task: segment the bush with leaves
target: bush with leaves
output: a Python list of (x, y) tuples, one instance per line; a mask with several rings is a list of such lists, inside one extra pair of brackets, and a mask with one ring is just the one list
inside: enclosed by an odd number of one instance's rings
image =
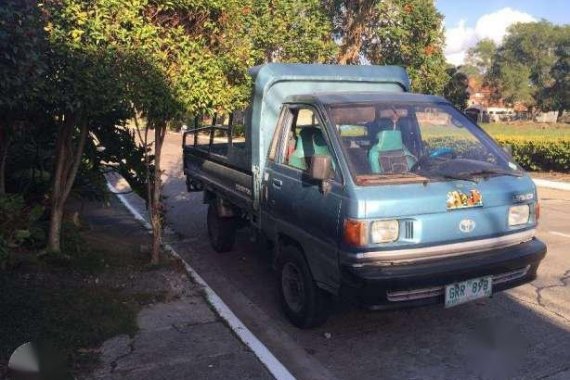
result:
[(45, 210), (40, 205), (28, 206), (21, 195), (8, 194), (0, 196), (0, 267), (4, 267), (9, 258), (9, 252), (24, 245), (33, 245), (45, 239), (45, 233), (38, 222)]
[(513, 157), (517, 163), (527, 170), (534, 171), (553, 171), (566, 173), (570, 172), (570, 138), (554, 138), (542, 137), (544, 138), (512, 137), (495, 136), (496, 140), (503, 145), (511, 145)]

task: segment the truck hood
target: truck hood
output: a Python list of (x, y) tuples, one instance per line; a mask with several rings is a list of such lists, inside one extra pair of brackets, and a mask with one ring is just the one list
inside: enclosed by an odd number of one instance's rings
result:
[[(499, 236), (535, 227), (534, 206), (537, 197), (535, 185), (527, 175), (521, 177), (505, 176), (490, 177), (477, 183), (463, 180), (452, 181), (406, 184), (399, 185), (359, 187), (355, 189), (355, 201), (347, 211), (350, 216), (358, 219), (400, 219), (400, 239), (394, 243), (381, 245), (386, 248), (413, 244), (427, 245)], [(529, 203), (531, 210), (531, 223), (514, 228), (508, 226), (508, 212), (511, 205)], [(472, 194), (479, 194), (481, 202), (473, 202), (479, 200), (471, 198), (467, 207), (453, 202), (458, 196), (464, 199)], [(464, 228), (465, 224), (469, 224), (469, 228)]]

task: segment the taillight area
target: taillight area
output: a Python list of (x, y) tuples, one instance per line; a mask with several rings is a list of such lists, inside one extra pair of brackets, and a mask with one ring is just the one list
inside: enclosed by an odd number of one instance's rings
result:
[(348, 245), (356, 247), (364, 246), (367, 244), (368, 228), (368, 223), (362, 221), (350, 219), (346, 219), (344, 225), (344, 231), (343, 235), (345, 243)]

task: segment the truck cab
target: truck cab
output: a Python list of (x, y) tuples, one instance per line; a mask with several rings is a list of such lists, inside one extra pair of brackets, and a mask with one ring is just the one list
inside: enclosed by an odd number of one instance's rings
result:
[(312, 327), (324, 322), (331, 300), (337, 296), (350, 297), (371, 308), (391, 308), (438, 302), (450, 308), (533, 280), (546, 251), (545, 245), (535, 237), (539, 208), (536, 189), (531, 179), (491, 137), (442, 97), (409, 93), (409, 82), (402, 69), (394, 68), (355, 69), (330, 65), (269, 65), (255, 70), (256, 86), (249, 122), (251, 171), (250, 202), (238, 203), (210, 175), (189, 168), (185, 171), (193, 181), (200, 181), (212, 208), (214, 234), (224, 234), (219, 224), (245, 215), (259, 235), (271, 241), (280, 283), (280, 296), (285, 313), (297, 327)]

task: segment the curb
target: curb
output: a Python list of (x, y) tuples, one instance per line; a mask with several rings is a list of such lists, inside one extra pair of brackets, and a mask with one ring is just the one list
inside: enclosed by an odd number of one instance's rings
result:
[[(163, 247), (168, 253), (182, 262), (186, 271), (193, 281), (203, 287), (206, 298), (218, 315), (222, 318), (241, 341), (244, 344), (251, 350), (276, 380), (295, 380), (295, 378), (287, 369), (269, 350), (243, 323), (231, 310), (207, 283), (176, 251), (169, 243), (163, 243)], [(133, 216), (138, 221), (148, 230), (152, 229), (151, 225), (144, 218), (129, 202), (124, 195), (118, 193), (108, 180), (106, 180), (108, 189), (114, 194)]]
[(559, 190), (570, 191), (570, 183), (566, 182), (555, 181), (540, 179), (534, 179), (535, 178), (531, 179), (533, 180), (536, 186), (541, 187), (555, 189)]

